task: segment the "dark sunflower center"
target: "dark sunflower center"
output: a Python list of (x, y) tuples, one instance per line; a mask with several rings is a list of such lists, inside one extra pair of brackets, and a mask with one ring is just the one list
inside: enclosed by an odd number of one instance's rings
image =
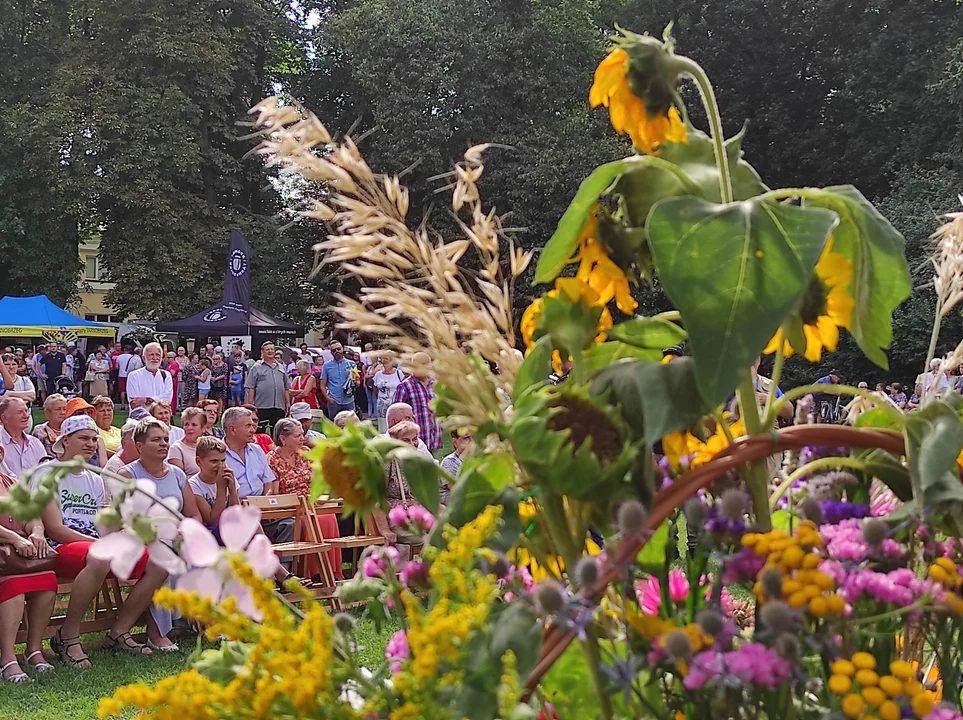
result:
[(803, 296), (800, 308), (800, 316), (804, 324), (809, 325), (815, 325), (819, 317), (826, 314), (827, 310), (827, 301), (829, 289), (818, 276), (814, 276), (811, 280)]
[(592, 450), (602, 463), (612, 462), (619, 457), (622, 447), (622, 440), (616, 428), (606, 414), (587, 401), (569, 396), (560, 396), (553, 406), (563, 408), (548, 420), (547, 426), (554, 431), (570, 430), (569, 441), (577, 450), (588, 437), (592, 439)]

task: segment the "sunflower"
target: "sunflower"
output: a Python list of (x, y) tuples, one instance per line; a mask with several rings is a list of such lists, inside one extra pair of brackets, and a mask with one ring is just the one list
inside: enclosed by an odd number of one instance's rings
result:
[[(553, 555), (547, 555), (542, 563), (527, 547), (518, 546), (508, 551), (507, 556), (516, 566), (527, 568), (534, 582), (538, 583), (548, 578), (562, 579), (565, 568), (565, 562), (561, 556)], [(596, 556), (601, 554), (601, 547), (591, 539), (586, 539), (584, 550), (587, 555)]]
[(605, 248), (598, 240), (598, 220), (593, 207), (579, 235), (579, 251), (575, 258), (579, 265), (575, 278), (582, 281), (598, 293), (601, 303), (606, 304), (614, 297), (617, 307), (624, 313), (630, 315), (637, 309), (638, 303), (631, 295), (627, 276), (619, 266), (609, 258)]
[[(557, 278), (554, 289), (546, 293), (546, 297), (554, 298), (565, 297), (573, 304), (578, 303), (590, 307), (602, 307), (602, 311), (598, 321), (595, 342), (600, 343), (604, 342), (606, 338), (605, 331), (612, 328), (614, 323), (611, 313), (604, 305), (598, 292), (586, 283), (577, 278)], [(536, 298), (525, 310), (520, 322), (520, 329), (527, 353), (531, 350), (536, 340), (535, 335), (539, 317), (544, 310), (544, 298)]]
[(663, 108), (647, 109), (645, 101), (633, 93), (629, 83), (630, 59), (629, 54), (624, 48), (618, 47), (611, 51), (596, 69), (589, 95), (590, 104), (593, 108), (601, 105), (609, 108), (612, 127), (621, 134), (628, 134), (637, 148), (647, 154), (655, 154), (658, 148), (666, 142), (687, 142), (686, 129), (676, 108), (670, 104)]
[[(797, 313), (801, 322), (806, 343), (803, 356), (812, 363), (820, 361), (823, 349), (831, 352), (836, 350), (839, 338), (839, 327), (849, 329), (855, 301), (848, 291), (852, 278), (852, 267), (850, 261), (843, 255), (832, 251), (834, 240), (830, 237), (821, 255)], [(780, 327), (764, 349), (764, 354), (774, 354), (782, 342), (785, 356), (789, 357), (799, 349), (792, 346)]]
[[(728, 437), (722, 427), (717, 425), (715, 432), (704, 441), (688, 432), (672, 432), (662, 438), (663, 453), (673, 468), (678, 468), (685, 464), (690, 469), (694, 469), (708, 463), (730, 444)], [(740, 419), (727, 428), (734, 439), (746, 435), (744, 423)]]

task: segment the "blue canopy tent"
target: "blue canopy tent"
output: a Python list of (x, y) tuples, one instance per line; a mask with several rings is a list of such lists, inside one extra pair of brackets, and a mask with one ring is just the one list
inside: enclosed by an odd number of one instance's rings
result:
[(116, 332), (113, 327), (85, 320), (57, 306), (44, 295), (26, 297), (5, 296), (0, 301), (0, 337), (50, 337), (51, 335), (72, 333), (78, 336), (101, 337), (113, 338)]

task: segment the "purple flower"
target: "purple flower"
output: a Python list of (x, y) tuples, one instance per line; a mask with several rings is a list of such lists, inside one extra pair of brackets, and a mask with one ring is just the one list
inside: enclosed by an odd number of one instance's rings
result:
[(819, 503), (826, 524), (837, 524), (844, 520), (856, 518), (859, 519), (869, 517), (870, 513), (870, 508), (867, 504), (853, 503), (842, 501), (823, 501)]
[[(863, 540), (861, 520), (856, 519), (847, 519), (833, 525), (822, 525), (819, 530), (826, 543), (825, 549), (828, 556), (832, 559), (842, 561), (862, 562), (870, 556), (870, 546)], [(905, 555), (905, 551), (901, 545), (892, 539), (886, 539), (874, 552), (887, 559), (899, 559)]]
[(759, 573), (765, 565), (766, 559), (758, 555), (749, 548), (742, 548), (725, 561), (725, 568), (722, 580), (725, 585), (741, 582), (754, 581)]
[(944, 705), (940, 705), (933, 708), (933, 710), (922, 719), (924, 720), (963, 720), (963, 714), (952, 708)]
[(771, 649), (758, 643), (746, 643), (734, 651), (723, 653), (712, 650), (697, 654), (691, 662), (689, 671), (683, 683), (686, 688), (692, 690), (699, 690), (707, 683), (724, 676), (730, 676), (744, 684), (755, 684), (771, 690), (788, 680), (792, 673), (792, 665)]
[(408, 517), (408, 510), (401, 504), (390, 509), (388, 516), (389, 523), (393, 527), (400, 527), (406, 524)]
[(408, 660), (410, 652), (406, 634), (404, 630), (398, 630), (393, 634), (388, 643), (385, 650), (385, 658), (391, 662), (391, 673), (400, 673), (403, 661)]

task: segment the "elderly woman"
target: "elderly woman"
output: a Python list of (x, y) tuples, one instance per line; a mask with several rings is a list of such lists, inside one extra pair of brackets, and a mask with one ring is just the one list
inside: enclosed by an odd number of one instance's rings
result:
[(184, 431), (178, 427), (172, 426), (171, 420), (173, 412), (170, 404), (165, 401), (153, 401), (148, 408), (151, 415), (167, 425), (169, 430), (169, 442), (173, 444), (184, 437)]
[(219, 403), (215, 400), (204, 399), (197, 402), (197, 407), (204, 411), (207, 418), (205, 434), (210, 435), (219, 439), (223, 440), (225, 436), (223, 428), (216, 426), (219, 418), (220, 408)]
[(306, 360), (299, 360), (295, 364), (297, 375), (293, 378), (289, 392), (293, 402), (306, 402), (312, 410), (318, 409), (317, 396), (317, 383), (315, 378), (311, 372), (311, 364)]
[[(398, 460), (392, 460), (386, 468), (387, 488), (386, 497), (389, 508), (400, 506), (407, 507), (418, 504), (417, 500), (412, 496), (411, 491)], [(410, 555), (411, 546), (421, 546), (421, 539), (398, 536), (391, 528), (386, 515), (381, 509), (374, 509), (371, 514), (371, 519), (378, 534), (383, 536), (388, 544), (394, 544), (402, 555), (401, 560), (406, 561)], [(389, 428), (388, 433), (391, 438), (409, 445), (417, 450), (420, 430), (416, 423), (406, 420), (400, 422)]]
[(47, 396), (43, 404), (43, 408), (47, 421), (35, 427), (32, 434), (39, 439), (43, 444), (48, 456), (53, 457), (52, 447), (60, 435), (62, 422), (67, 416), (66, 409), (68, 400), (61, 394), (55, 393)]
[(89, 391), (91, 397), (104, 396), (108, 396), (108, 383), (111, 366), (110, 358), (106, 357), (103, 350), (97, 350), (94, 357), (90, 361), (88, 365), (88, 376), (92, 376), (93, 380), (90, 382)]
[(198, 474), (199, 470), (196, 460), (196, 452), (197, 440), (204, 435), (207, 425), (207, 416), (202, 409), (190, 406), (182, 411), (181, 416), (184, 435), (180, 440), (171, 443), (167, 460), (169, 464), (184, 470), (188, 477)]
[(98, 395), (90, 402), (95, 411), (93, 416), (98, 428), (98, 433), (103, 441), (109, 458), (119, 450), (121, 445), (121, 429), (113, 426), (114, 404), (112, 399), (104, 395)]
[[(267, 456), (269, 466), (276, 476), (279, 483), (279, 493), (284, 494), (291, 493), (305, 497), (310, 496), (313, 467), (301, 451), (304, 443), (304, 435), (301, 423), (293, 418), (283, 418), (275, 425), (273, 437), (274, 448)], [(318, 520), (324, 538), (339, 537), (339, 528), (335, 515), (319, 515)], [(328, 552), (336, 578), (343, 579), (341, 551), (339, 547)], [(308, 574), (312, 576), (319, 574), (319, 569), (312, 568), (309, 563)]]
[[(45, 661), (42, 651), (42, 641), (56, 600), (57, 580), (53, 571), (27, 572), (12, 575), (14, 563), (43, 560), (48, 555), (48, 547), (40, 520), (20, 523), (8, 516), (0, 516), (0, 569), (9, 564), (10, 574), (0, 574), (0, 677), (7, 682), (18, 684), (32, 681), (18, 662), (15, 652), (15, 641), (26, 606), (28, 629), (24, 659), (29, 667), (41, 674), (55, 669)], [(17, 481), (0, 471), (0, 495), (5, 495)], [(3, 460), (3, 446), (0, 442), (0, 468)]]

